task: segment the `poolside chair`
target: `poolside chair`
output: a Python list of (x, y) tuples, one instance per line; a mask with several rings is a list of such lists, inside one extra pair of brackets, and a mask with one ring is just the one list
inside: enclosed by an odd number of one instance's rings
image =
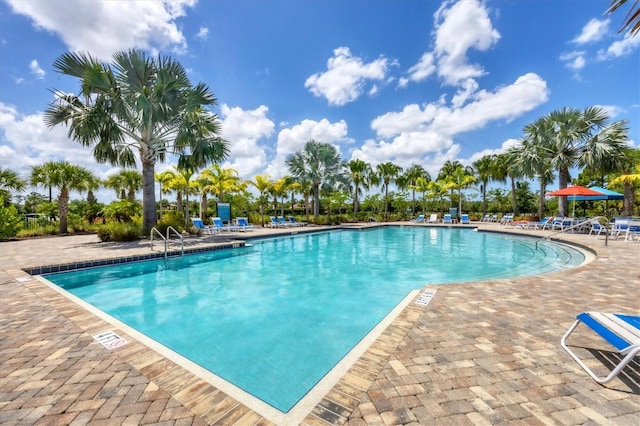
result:
[(270, 216), (270, 222), (268, 223), (268, 227), (273, 228), (277, 228), (281, 226), (275, 216)]
[(491, 220), (491, 215), (489, 214), (485, 214), (481, 220), (481, 222), (490, 222)]
[(640, 220), (629, 220), (625, 234), (625, 242), (636, 241), (640, 242)]
[(215, 229), (214, 229), (210, 226), (205, 225), (202, 219), (200, 218), (191, 218), (192, 224), (193, 222), (194, 227), (202, 231), (202, 232), (206, 232), (210, 235), (214, 233)]
[(289, 227), (293, 226), (291, 222), (286, 220), (285, 219), (283, 216), (277, 216), (277, 219), (279, 226), (284, 227)]
[(438, 217), (436, 213), (432, 213), (427, 221), (427, 223), (437, 223), (438, 221)]
[(251, 231), (258, 228), (258, 227), (249, 223), (247, 218), (245, 217), (239, 217), (237, 218), (236, 219), (236, 226), (237, 230), (242, 231)]
[(419, 223), (421, 222), (424, 222), (425, 218), (425, 216), (424, 214), (420, 214), (415, 218), (410, 221), (414, 222)]
[[(565, 351), (597, 382), (603, 384), (609, 382), (619, 374), (622, 369), (640, 353), (640, 316), (626, 315), (615, 313), (589, 312), (584, 312), (576, 316), (577, 319), (561, 339), (561, 344)], [(623, 358), (611, 372), (605, 377), (599, 377), (589, 368), (584, 363), (573, 351), (568, 348), (566, 343), (567, 339), (580, 323), (583, 323), (599, 335), (610, 344), (617, 349), (617, 351)]]
[(491, 217), (490, 222), (497, 222), (497, 214), (493, 214)]
[(500, 220), (500, 225), (505, 225), (513, 222), (513, 217), (515, 217), (511, 214), (512, 215), (504, 214)]
[(611, 234), (613, 238), (616, 238), (626, 233), (628, 226), (629, 220), (630, 219), (621, 217), (617, 217), (613, 219), (612, 230), (612, 234)]
[(601, 225), (598, 219), (591, 219), (590, 221), (591, 227), (588, 234), (587, 238), (591, 237), (593, 234), (597, 240), (600, 235), (601, 234), (610, 234), (610, 230), (605, 226)]
[(553, 217), (545, 217), (541, 219), (533, 224), (533, 229), (537, 230), (538, 229), (544, 229), (553, 219)]
[(293, 226), (306, 226), (309, 224), (306, 222), (300, 222), (296, 221), (296, 220), (293, 216), (289, 216), (289, 221), (292, 225)]
[(469, 214), (462, 214), (460, 218), (460, 223), (463, 224), (470, 224)]
[(451, 224), (453, 223), (451, 214), (445, 214), (443, 217), (443, 224)]
[(238, 230), (237, 226), (231, 225), (224, 225), (224, 224), (220, 217), (216, 217), (212, 218), (213, 228), (213, 229), (221, 232), (225, 231), (229, 232)]

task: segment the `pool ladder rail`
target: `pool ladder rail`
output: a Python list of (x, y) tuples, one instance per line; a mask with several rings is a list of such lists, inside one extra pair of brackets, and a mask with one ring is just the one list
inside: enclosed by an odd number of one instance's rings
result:
[(172, 231), (176, 235), (177, 235), (180, 240), (181, 244), (181, 256), (184, 256), (184, 240), (182, 236), (176, 229), (168, 225), (166, 238), (156, 227), (153, 227), (150, 233), (150, 240), (151, 250), (153, 250), (154, 239), (154, 233), (158, 235), (164, 242), (164, 255), (165, 259), (167, 258), (168, 254), (167, 255), (168, 249), (168, 245)]
[[(587, 219), (574, 224), (568, 227), (554, 232), (542, 238), (542, 240), (551, 240), (551, 237), (558, 234), (564, 233), (567, 231), (576, 229), (581, 227), (588, 223), (592, 222), (594, 220), (603, 220), (607, 223), (604, 226), (608, 229), (610, 223), (605, 216), (598, 216), (596, 217)], [(608, 237), (609, 233), (608, 230), (605, 234), (604, 246), (608, 246)], [(538, 249), (538, 241), (536, 241), (535, 248)]]

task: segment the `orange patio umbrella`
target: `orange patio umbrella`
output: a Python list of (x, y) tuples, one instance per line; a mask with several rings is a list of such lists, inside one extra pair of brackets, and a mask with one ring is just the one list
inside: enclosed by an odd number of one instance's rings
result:
[(575, 198), (579, 196), (598, 196), (604, 194), (589, 188), (577, 185), (573, 185), (552, 192), (546, 193), (546, 196), (559, 196), (573, 197), (573, 216), (575, 216)]

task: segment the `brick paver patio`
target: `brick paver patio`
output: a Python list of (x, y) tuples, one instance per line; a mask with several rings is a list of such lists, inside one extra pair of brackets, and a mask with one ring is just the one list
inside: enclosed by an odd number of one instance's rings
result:
[[(534, 277), (437, 286), (437, 293), (427, 306), (409, 305), (314, 408), (310, 407), (301, 424), (389, 425), (394, 424), (549, 424), (556, 425), (595, 424), (640, 425), (640, 366), (637, 359), (606, 387), (593, 382), (560, 347), (559, 340), (579, 312), (586, 310), (617, 311), (640, 314), (640, 244), (598, 240), (581, 235), (555, 235), (584, 247), (596, 254), (593, 261), (576, 269)], [(256, 425), (273, 423), (242, 403), (103, 320), (20, 269), (150, 253), (148, 243), (100, 243), (94, 235), (0, 242), (0, 424), (20, 425), (143, 424), (181, 425), (202, 424)], [(604, 373), (617, 358), (602, 341), (588, 333), (576, 333), (570, 341), (586, 348), (579, 350), (596, 370)], [(114, 330), (129, 341), (124, 347), (108, 351), (91, 337), (107, 329)], [(212, 245), (217, 236), (187, 239), (188, 248)], [(542, 231), (528, 231), (483, 224), (481, 229), (543, 235)], [(261, 233), (272, 234), (277, 230), (265, 230)]]

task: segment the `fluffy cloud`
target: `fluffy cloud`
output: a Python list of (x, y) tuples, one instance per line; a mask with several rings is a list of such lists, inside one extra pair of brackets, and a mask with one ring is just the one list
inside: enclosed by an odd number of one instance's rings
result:
[(175, 20), (185, 14), (185, 9), (194, 5), (196, 0), (135, 1), (129, 0), (91, 2), (79, 0), (68, 0), (63, 2), (44, 0), (23, 1), (19, 0), (7, 0), (13, 11), (31, 18), (36, 27), (58, 34), (70, 50), (90, 51), (102, 59), (108, 59), (113, 52), (133, 48), (152, 50), (162, 50), (171, 49), (177, 53), (186, 50), (186, 41)]
[(278, 137), (275, 157), (270, 163), (265, 172), (275, 179), (282, 177), (289, 173), (285, 162), (287, 156), (303, 149), (306, 142), (312, 140), (323, 143), (340, 144), (351, 144), (353, 141), (347, 137), (348, 129), (346, 122), (342, 120), (333, 124), (326, 119), (316, 121), (307, 119), (296, 125), (290, 128), (285, 128), (279, 132)]
[(208, 38), (209, 30), (207, 27), (201, 27), (195, 37), (201, 40), (205, 40)]
[(454, 96), (451, 103), (447, 104), (443, 98), (435, 102), (422, 105), (413, 104), (405, 106), (402, 111), (386, 113), (374, 119), (370, 125), (381, 141), (368, 140), (360, 149), (352, 151), (352, 158), (358, 158), (375, 164), (390, 160), (406, 168), (415, 163), (441, 165), (443, 160), (455, 159), (460, 149), (454, 142), (455, 135), (484, 127), (489, 122), (501, 120), (510, 121), (524, 113), (532, 110), (548, 100), (549, 92), (545, 81), (536, 74), (530, 73), (520, 77), (512, 84), (498, 88), (493, 92), (477, 89), (477, 85), (469, 83)]
[(597, 55), (598, 60), (603, 61), (614, 59), (620, 57), (626, 56), (630, 54), (635, 50), (640, 49), (640, 37), (633, 36), (628, 32), (623, 39), (613, 42), (608, 48), (600, 50)]
[(583, 28), (581, 34), (572, 40), (572, 42), (579, 45), (581, 44), (585, 44), (600, 40), (608, 33), (610, 21), (609, 19), (600, 20), (596, 19), (591, 19)]
[(230, 107), (224, 104), (221, 109), (222, 127), (222, 137), (230, 142), (230, 160), (224, 165), (235, 169), (243, 179), (250, 179), (266, 164), (266, 148), (258, 142), (271, 136), (274, 132), (274, 123), (267, 118), (268, 108), (262, 105), (253, 110), (244, 110), (238, 107)]
[(339, 106), (344, 105), (357, 99), (363, 92), (368, 81), (384, 81), (390, 63), (386, 58), (382, 57), (372, 62), (364, 63), (362, 59), (353, 56), (348, 47), (340, 47), (334, 50), (334, 56), (327, 61), (327, 71), (314, 74), (306, 79), (305, 85), (315, 96), (324, 97), (328, 100), (329, 104)]

